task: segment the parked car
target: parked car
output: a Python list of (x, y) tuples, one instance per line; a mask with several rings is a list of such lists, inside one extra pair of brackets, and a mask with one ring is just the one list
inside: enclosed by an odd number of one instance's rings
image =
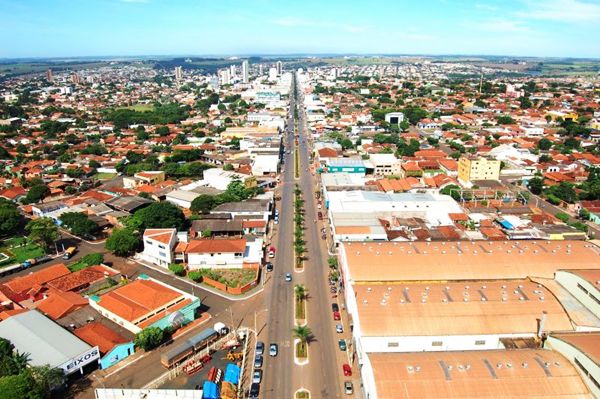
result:
[(269, 355), (273, 357), (277, 356), (278, 352), (278, 345), (275, 343), (271, 343), (270, 346), (269, 351)]
[(254, 362), (254, 367), (255, 369), (259, 369), (262, 368), (263, 362), (263, 357), (264, 356), (256, 354)]
[(321, 220), (323, 219), (323, 214), (320, 210), (318, 213), (318, 219)]
[(322, 240), (326, 240), (326, 235), (324, 234), (322, 234), (321, 238)]
[(344, 383), (344, 390), (346, 395), (349, 395), (353, 394), (353, 386), (352, 382), (348, 381), (347, 381), (345, 382)]
[(262, 379), (262, 370), (257, 370), (253, 372), (252, 383), (254, 384), (260, 384)]
[(344, 339), (340, 339), (338, 342), (338, 346), (341, 351), (346, 351), (347, 347), (346, 342)]
[(339, 333), (343, 333), (343, 328), (342, 324), (336, 324), (336, 332)]
[(265, 346), (264, 343), (265, 342), (258, 341), (256, 345), (255, 355), (263, 355)]
[(345, 363), (342, 367), (343, 369), (344, 376), (352, 376), (352, 370), (350, 365)]
[(292, 281), (292, 277), (291, 273), (286, 273), (285, 276), (285, 280), (286, 282), (290, 282)]
[(333, 294), (336, 294), (337, 292), (337, 288), (335, 286), (331, 286), (330, 288), (330, 292)]
[(332, 306), (332, 311), (335, 312), (339, 312), (339, 306), (338, 304), (334, 302), (331, 306)]
[(334, 311), (333, 314), (333, 318), (336, 322), (337, 321), (341, 320), (341, 316), (339, 312), (340, 311)]
[(271, 262), (267, 262), (266, 265), (266, 271), (268, 272), (272, 272), (273, 270), (273, 263)]
[(249, 399), (258, 399), (259, 397), (260, 385), (257, 383), (253, 383), (251, 386), (249, 394)]

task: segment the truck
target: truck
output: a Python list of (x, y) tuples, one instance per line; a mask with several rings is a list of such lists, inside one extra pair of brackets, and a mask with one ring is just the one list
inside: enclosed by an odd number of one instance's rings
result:
[(168, 351), (161, 356), (161, 363), (166, 368), (170, 368), (180, 363), (218, 339), (219, 333), (212, 328), (208, 328), (196, 335), (188, 339), (181, 344)]
[(70, 247), (66, 249), (63, 255), (63, 259), (67, 260), (71, 258), (75, 253), (76, 251), (76, 247)]

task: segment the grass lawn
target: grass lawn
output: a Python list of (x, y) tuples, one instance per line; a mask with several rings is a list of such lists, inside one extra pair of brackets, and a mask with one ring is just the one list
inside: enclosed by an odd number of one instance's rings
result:
[(90, 266), (89, 265), (81, 260), (79, 261), (74, 263), (70, 265), (68, 265), (68, 269), (72, 272), (75, 272), (86, 268)]
[(256, 271), (253, 269), (215, 269), (205, 274), (210, 278), (219, 282), (224, 283), (230, 287), (238, 287), (243, 286), (249, 283), (255, 279), (256, 275)]
[(117, 108), (120, 109), (128, 109), (140, 112), (154, 111), (155, 107), (153, 104), (137, 104), (132, 106)]
[(13, 238), (5, 242), (6, 245), (1, 248), (0, 247), (0, 251), (9, 258), (2, 262), (6, 265), (16, 263), (22, 263), (29, 259), (40, 257), (45, 255), (45, 251), (39, 246), (35, 244), (31, 243), (27, 244), (23, 246), (14, 246), (20, 244), (24, 242), (24, 238)]
[(297, 391), (295, 395), (296, 399), (308, 399), (310, 398), (310, 394), (306, 391)]
[(97, 173), (97, 174), (93, 176), (98, 180), (109, 180), (114, 178), (118, 175), (115, 173)]
[(295, 300), (295, 313), (297, 314), (294, 316), (298, 319), (304, 319), (306, 318), (305, 311), (305, 302), (303, 299), (299, 301), (297, 297)]
[(306, 358), (307, 356), (307, 344), (300, 341), (296, 343), (296, 357), (299, 358)]

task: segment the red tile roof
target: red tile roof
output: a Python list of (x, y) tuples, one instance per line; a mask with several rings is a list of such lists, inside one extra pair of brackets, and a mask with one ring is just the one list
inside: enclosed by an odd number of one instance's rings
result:
[(98, 346), (101, 353), (105, 354), (111, 351), (116, 345), (129, 342), (128, 340), (116, 332), (99, 322), (92, 322), (74, 330), (74, 334), (85, 342), (92, 346)]
[(188, 253), (244, 253), (246, 246), (246, 239), (201, 239), (199, 240), (192, 240), (189, 242), (185, 252)]
[(21, 277), (17, 277), (3, 284), (15, 293), (20, 294), (25, 293), (35, 287), (38, 287), (53, 280), (66, 275), (70, 273), (70, 270), (62, 263), (48, 267)]
[(73, 292), (64, 292), (56, 290), (52, 290), (48, 292), (48, 297), (38, 303), (37, 308), (39, 310), (54, 320), (59, 319), (76, 310), (88, 305), (88, 301), (81, 296)]

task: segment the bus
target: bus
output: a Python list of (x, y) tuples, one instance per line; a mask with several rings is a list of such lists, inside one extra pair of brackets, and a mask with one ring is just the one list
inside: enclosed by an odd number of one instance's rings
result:
[(76, 251), (76, 247), (70, 247), (66, 249), (63, 255), (63, 259), (67, 260), (71, 258), (74, 254)]

